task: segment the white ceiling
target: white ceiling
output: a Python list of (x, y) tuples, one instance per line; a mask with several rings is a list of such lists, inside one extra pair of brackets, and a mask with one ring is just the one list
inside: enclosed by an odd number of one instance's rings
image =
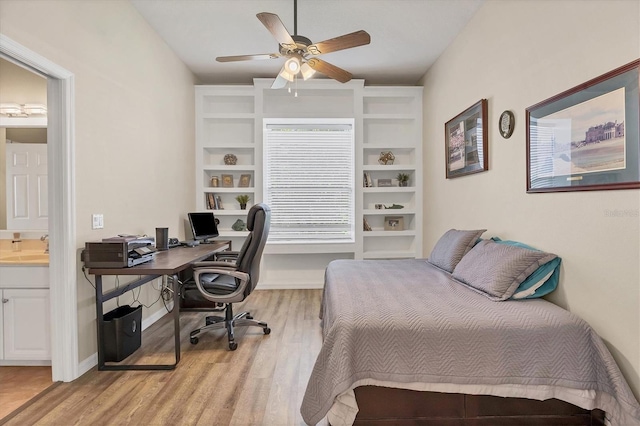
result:
[[(415, 84), (464, 27), (485, 0), (298, 0), (297, 30), (299, 34), (317, 42), (363, 29), (371, 35), (371, 44), (320, 56), (325, 60), (352, 73), (354, 78), (365, 79), (367, 84)], [(278, 43), (256, 17), (258, 12), (270, 12), (278, 15), (292, 35), (294, 31), (293, 0), (130, 0), (133, 5), (179, 57), (194, 73), (202, 84), (252, 83), (253, 78), (274, 78), (284, 62), (283, 58), (226, 63), (217, 63), (215, 57), (222, 56), (270, 53), (278, 52)]]

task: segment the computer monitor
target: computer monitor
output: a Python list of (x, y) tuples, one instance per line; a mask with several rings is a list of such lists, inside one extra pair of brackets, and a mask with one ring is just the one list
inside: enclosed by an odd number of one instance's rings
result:
[(209, 239), (219, 236), (219, 233), (217, 227), (216, 220), (212, 212), (195, 212), (191, 213), (188, 213), (189, 220), (194, 240), (202, 240), (203, 242)]

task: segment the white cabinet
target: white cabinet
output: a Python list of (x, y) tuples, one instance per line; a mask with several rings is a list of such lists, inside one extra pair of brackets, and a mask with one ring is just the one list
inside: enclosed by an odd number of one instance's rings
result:
[(0, 266), (0, 342), (0, 365), (42, 365), (50, 362), (51, 357), (50, 342), (51, 338), (50, 323), (49, 270), (48, 266), (17, 266)]
[(50, 312), (49, 289), (2, 289), (0, 292), (2, 296), (2, 350), (4, 360), (47, 360), (51, 359), (50, 338)]

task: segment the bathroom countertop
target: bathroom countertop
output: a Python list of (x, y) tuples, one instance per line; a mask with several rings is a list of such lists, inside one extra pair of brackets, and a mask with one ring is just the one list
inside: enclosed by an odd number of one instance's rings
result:
[(10, 251), (0, 251), (0, 266), (24, 265), (43, 266), (41, 265), (49, 266), (49, 254), (42, 251), (44, 250), (32, 250)]

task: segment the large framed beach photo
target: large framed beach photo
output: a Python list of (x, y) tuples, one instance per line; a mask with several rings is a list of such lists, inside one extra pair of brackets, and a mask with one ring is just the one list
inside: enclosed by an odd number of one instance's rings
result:
[(530, 107), (526, 111), (527, 177), (527, 193), (640, 188), (640, 120), (639, 75), (640, 59), (628, 64)]
[(445, 125), (445, 132), (446, 178), (452, 178), (488, 170), (487, 116), (487, 99), (482, 99), (449, 121)]

